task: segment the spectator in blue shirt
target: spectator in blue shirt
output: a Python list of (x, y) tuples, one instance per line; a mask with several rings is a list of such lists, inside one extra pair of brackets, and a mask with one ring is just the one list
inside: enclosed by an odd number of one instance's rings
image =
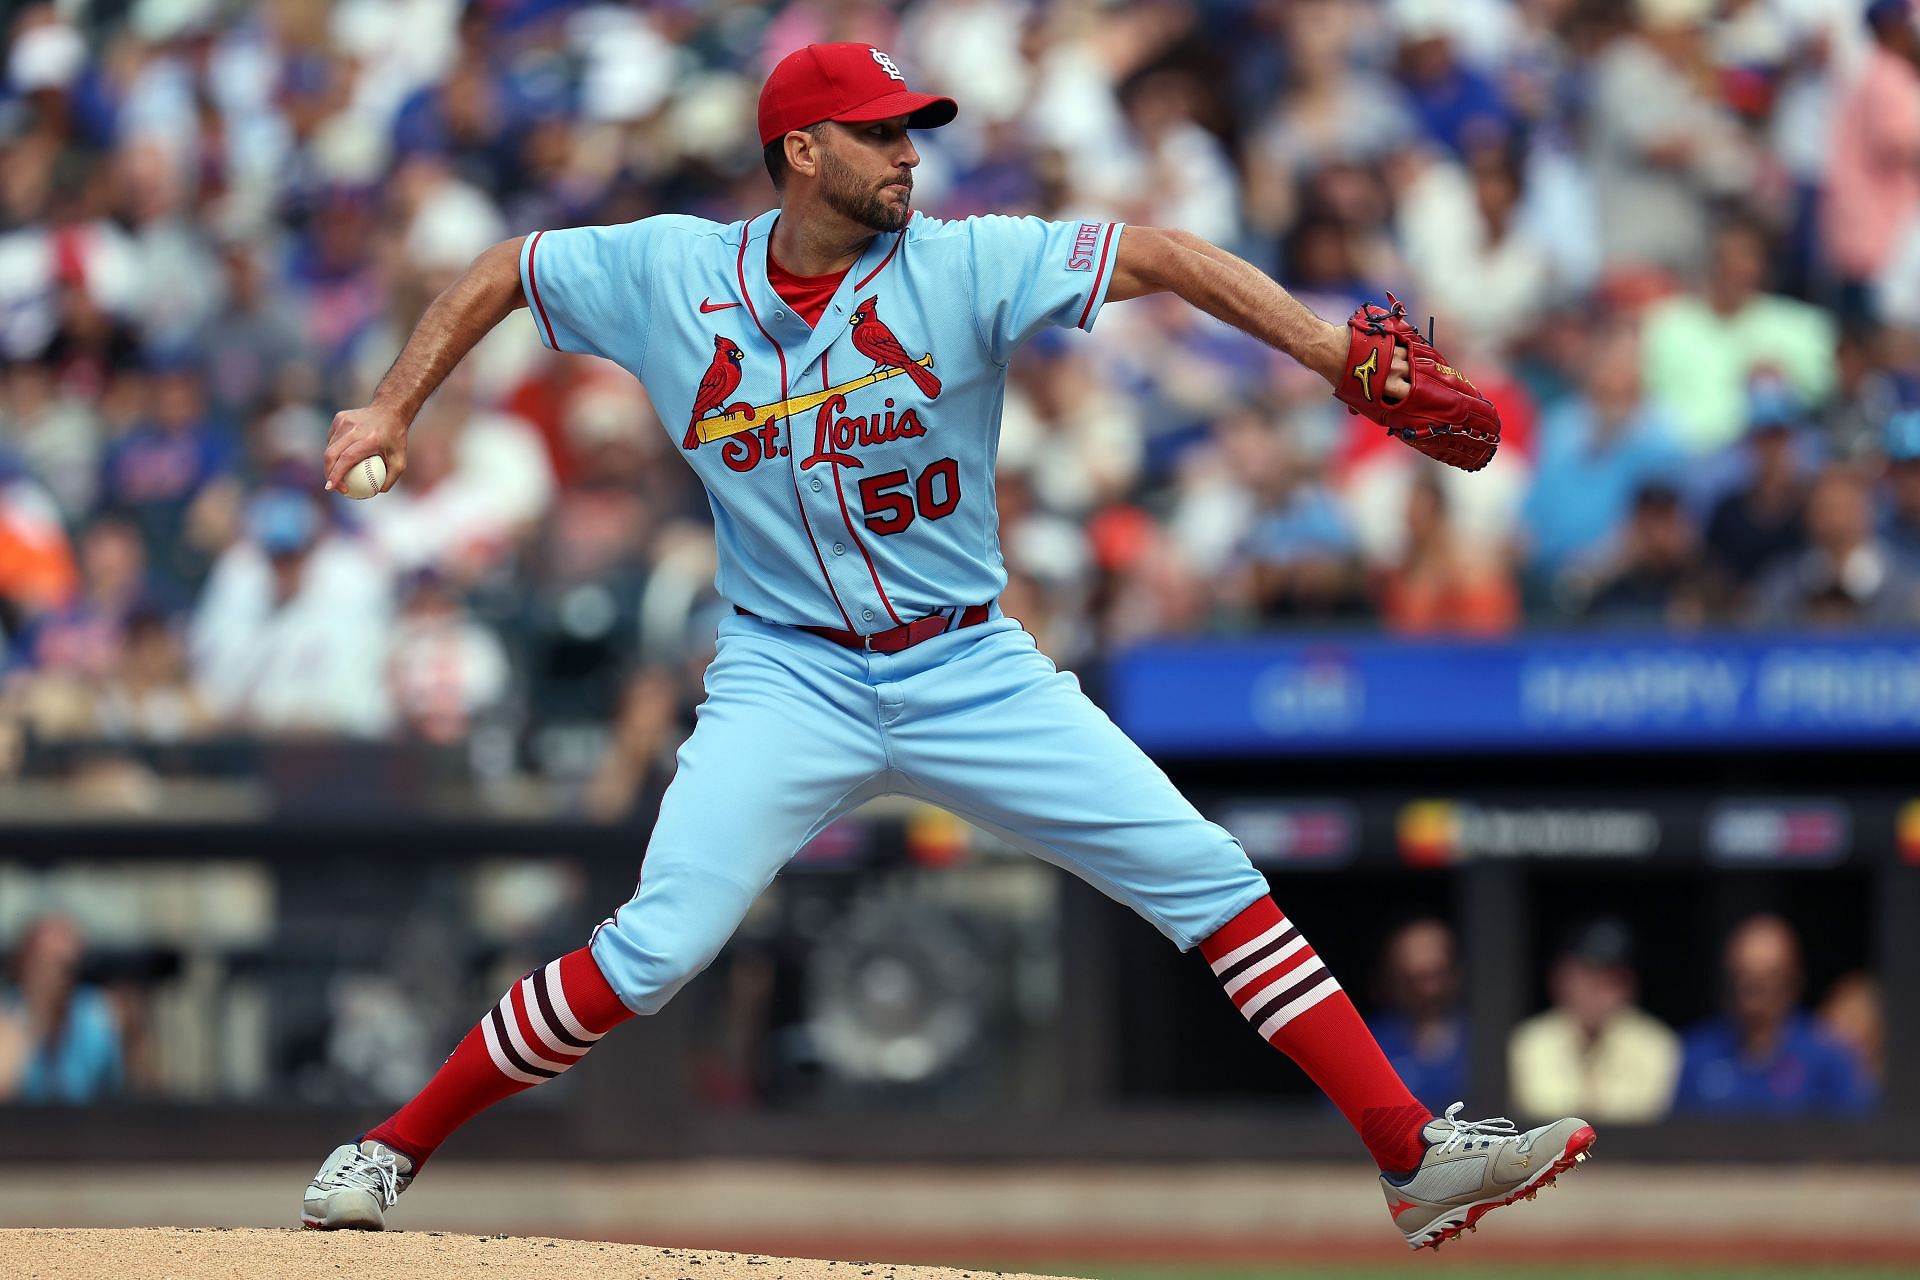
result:
[(1684, 1037), (1683, 1065), (1674, 1101), (1674, 1114), (1859, 1115), (1871, 1110), (1875, 1093), (1862, 1065), (1852, 1051), (1825, 1031), (1799, 1006), (1803, 981), (1799, 944), (1791, 926), (1775, 915), (1757, 915), (1738, 925), (1727, 942), (1725, 962), (1729, 1014), (1694, 1028)]
[(64, 917), (46, 917), (30, 925), (19, 940), (6, 986), (0, 988), (0, 1099), (36, 1103), (84, 1103), (119, 1090), (123, 1073), (120, 1029), (105, 992), (77, 981), (83, 945), (78, 927)]
[(1447, 925), (1433, 918), (1407, 923), (1389, 939), (1384, 956), (1380, 990), (1386, 1010), (1369, 1019), (1369, 1025), (1383, 1051), (1416, 1099), (1437, 1113), (1466, 1096), (1468, 1067), (1466, 1019), (1459, 1006), (1461, 983), (1453, 932)]
[(1472, 144), (1502, 137), (1510, 131), (1513, 114), (1497, 82), (1464, 62), (1455, 53), (1452, 37), (1453, 16), (1446, 0), (1398, 0), (1391, 13), (1399, 36), (1399, 80), (1417, 118), (1431, 139), (1462, 157)]
[(1702, 460), (1693, 477), (1715, 492), (1715, 470), (1724, 472), (1704, 530), (1707, 568), (1715, 604), (1723, 613), (1738, 614), (1748, 605), (1751, 589), (1774, 564), (1804, 549), (1808, 475), (1798, 433), (1806, 414), (1795, 393), (1774, 374), (1756, 378), (1750, 386), (1746, 434), (1742, 445)]
[(129, 519), (145, 541), (155, 579), (168, 588), (197, 588), (210, 565), (210, 543), (215, 542), (213, 511), (232, 476), (235, 460), (231, 441), (211, 417), (207, 404), (203, 372), (192, 358), (168, 356), (158, 360), (152, 372), (147, 417), (110, 448), (102, 462), (101, 495), (103, 508)]
[(1294, 430), (1283, 429), (1269, 439), (1269, 466), (1262, 475), (1244, 477), (1257, 491), (1258, 509), (1252, 514), (1239, 550), (1246, 598), (1263, 620), (1281, 624), (1361, 616), (1367, 611), (1356, 539), (1339, 501), (1315, 472)]
[(1596, 566), (1614, 534), (1625, 525), (1636, 495), (1651, 481), (1671, 478), (1683, 458), (1664, 415), (1642, 398), (1637, 338), (1626, 325), (1603, 327), (1582, 362), (1583, 391), (1552, 409), (1543, 417), (1536, 475), (1521, 514), (1529, 549), (1528, 568), (1536, 586), (1548, 587), (1569, 570)]

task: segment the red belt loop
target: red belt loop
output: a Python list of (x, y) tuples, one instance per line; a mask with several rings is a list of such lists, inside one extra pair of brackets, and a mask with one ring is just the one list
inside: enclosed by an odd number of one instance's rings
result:
[[(899, 652), (946, 632), (977, 625), (990, 619), (991, 603), (968, 606), (960, 612), (957, 621), (938, 614), (925, 616), (896, 627), (869, 635), (863, 635), (849, 630), (807, 625), (795, 628), (820, 636), (849, 649), (890, 654)], [(736, 604), (736, 613), (745, 616), (758, 616)]]

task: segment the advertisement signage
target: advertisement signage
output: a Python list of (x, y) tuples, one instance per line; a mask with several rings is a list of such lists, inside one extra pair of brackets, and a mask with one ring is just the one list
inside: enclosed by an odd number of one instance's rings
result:
[(1920, 745), (1920, 638), (1797, 638), (1725, 636), (1647, 641), (1608, 636), (1532, 637), (1506, 642), (1424, 641), (1378, 638), (1166, 643), (1134, 650), (1115, 659), (1109, 703), (1117, 721), (1150, 752), (1189, 756), (1449, 750), (1573, 750), (1702, 747)]

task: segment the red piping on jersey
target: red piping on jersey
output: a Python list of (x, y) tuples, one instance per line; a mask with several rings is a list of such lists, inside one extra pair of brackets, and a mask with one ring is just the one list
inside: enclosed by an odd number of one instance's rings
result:
[(1100, 296), (1102, 279), (1105, 273), (1108, 256), (1114, 231), (1114, 224), (1109, 223), (1103, 242), (1101, 256), (1090, 293), (1077, 327), (1085, 329), (1096, 299)]
[(897, 235), (893, 245), (880, 263), (865, 277), (858, 282), (853, 288), (856, 293), (864, 288), (886, 267), (900, 247), (905, 235), (904, 230)]
[[(751, 234), (743, 229), (742, 244), (737, 258), (736, 269), (741, 295), (756, 326), (765, 340), (774, 347), (779, 357), (782, 384), (781, 397), (783, 402), (789, 398), (788, 371), (783, 349), (760, 322), (744, 276), (744, 258)], [(817, 565), (837, 608), (850, 631), (853, 624), (827, 572), (802, 502), (796, 474), (790, 464), (789, 472), (796, 503), (810, 547), (814, 550)], [(789, 439), (790, 454), (796, 443), (790, 414), (784, 421)]]
[[(839, 472), (840, 464), (836, 459), (832, 464), (836, 493), (847, 530), (865, 561), (876, 590), (889, 616), (896, 625), (904, 625), (903, 621), (895, 611), (881, 583), (874, 563), (854, 528), (845, 499)], [(824, 352), (821, 357), (823, 376), (823, 388), (830, 387), (827, 356)]]
[(553, 328), (540, 298), (534, 261), (534, 255), (538, 242), (545, 232), (541, 231), (534, 234), (527, 251), (527, 277), (534, 307), (545, 330), (549, 347), (558, 350)]

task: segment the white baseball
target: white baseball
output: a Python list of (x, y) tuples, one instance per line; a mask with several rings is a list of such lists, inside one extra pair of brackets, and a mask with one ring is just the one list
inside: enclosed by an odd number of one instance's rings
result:
[(349, 470), (340, 489), (347, 497), (355, 499), (368, 499), (380, 493), (387, 480), (387, 468), (383, 457), (375, 454), (358, 463)]

